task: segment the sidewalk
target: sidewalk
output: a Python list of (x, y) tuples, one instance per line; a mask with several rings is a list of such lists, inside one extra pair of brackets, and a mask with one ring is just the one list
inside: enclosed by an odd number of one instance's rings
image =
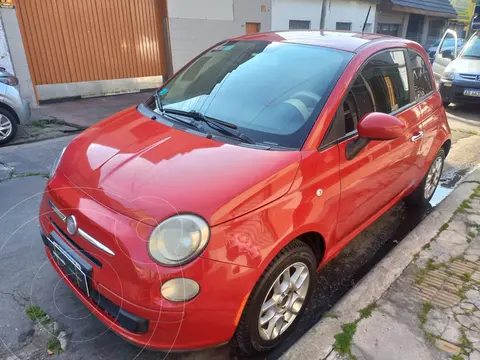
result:
[(98, 97), (41, 105), (32, 109), (31, 121), (46, 119), (57, 119), (83, 128), (88, 127), (113, 114), (131, 106), (139, 104), (147, 100), (151, 93), (149, 92), (136, 93)]
[(151, 93), (149, 92), (136, 93), (99, 97), (68, 101), (43, 105), (31, 108), (31, 117), (29, 122), (20, 126), (17, 134), (13, 140), (7, 145), (13, 145), (26, 143), (66, 136), (77, 133), (120, 111), (132, 106), (146, 101)]
[(477, 170), (444, 201), (365, 278), (333, 308), (329, 316), (323, 319), (283, 355), (284, 359), (308, 358), (334, 360), (440, 360), (445, 359), (462, 360), (480, 360), (480, 170)]

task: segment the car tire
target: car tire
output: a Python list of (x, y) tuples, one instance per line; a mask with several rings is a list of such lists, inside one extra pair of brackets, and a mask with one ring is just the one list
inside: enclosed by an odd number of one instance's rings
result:
[(444, 162), (446, 155), (444, 149), (440, 149), (431, 164), (425, 176), (419, 185), (414, 192), (409, 195), (405, 200), (408, 205), (422, 208), (427, 207), (437, 187), (443, 170)]
[[(4, 145), (13, 139), (18, 129), (18, 125), (15, 116), (9, 111), (0, 107), (0, 145)], [(4, 130), (8, 126), (10, 130)]]
[[(248, 355), (253, 355), (265, 352), (270, 350), (285, 340), (294, 329), (296, 324), (303, 314), (311, 296), (316, 280), (316, 274), (317, 260), (311, 248), (305, 243), (299, 240), (294, 240), (285, 247), (270, 263), (255, 286), (244, 309), (234, 336), (234, 340), (240, 351)], [(303, 278), (303, 282), (297, 292), (291, 283), (287, 281), (291, 274), (292, 278)], [(275, 290), (283, 288), (284, 283), (288, 283), (290, 288), (283, 292)], [(272, 319), (262, 326), (261, 319), (269, 319), (272, 315)], [(303, 300), (292, 301), (295, 296), (303, 296)], [(268, 340), (269, 329), (273, 330)], [(293, 319), (289, 316), (296, 313)], [(268, 310), (262, 312), (262, 307)], [(276, 305), (267, 306), (272, 303)], [(301, 284), (297, 280), (297, 285)], [(280, 325), (282, 321), (286, 322)]]

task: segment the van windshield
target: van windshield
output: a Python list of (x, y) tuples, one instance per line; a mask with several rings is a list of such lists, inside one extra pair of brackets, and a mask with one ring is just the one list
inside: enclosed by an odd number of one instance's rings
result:
[[(213, 48), (196, 59), (159, 90), (158, 94), (164, 111), (173, 110), (199, 113), (203, 116), (234, 124), (238, 130), (259, 144), (268, 144), (291, 148), (300, 148), (303, 144), (334, 86), (354, 54), (349, 52), (316, 46), (265, 41), (229, 41)], [(158, 104), (152, 103), (153, 110), (162, 113), (162, 109), (155, 108)], [(214, 129), (203, 127), (214, 134)]]

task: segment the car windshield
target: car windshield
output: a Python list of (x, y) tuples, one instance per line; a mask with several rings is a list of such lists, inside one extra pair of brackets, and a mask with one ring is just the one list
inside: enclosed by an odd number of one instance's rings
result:
[[(260, 144), (300, 149), (338, 79), (353, 56), (350, 52), (308, 45), (263, 41), (229, 41), (213, 48), (195, 60), (179, 73), (158, 92), (160, 100), (150, 106), (156, 111), (163, 112), (155, 106), (162, 107), (167, 112), (176, 110), (199, 113), (204, 117), (216, 119), (235, 125), (237, 130)], [(207, 131), (216, 132), (212, 128), (204, 127)]]
[(462, 54), (461, 57), (480, 58), (480, 39), (479, 35), (476, 35), (472, 37), (472, 38), (467, 44), (464, 49)]

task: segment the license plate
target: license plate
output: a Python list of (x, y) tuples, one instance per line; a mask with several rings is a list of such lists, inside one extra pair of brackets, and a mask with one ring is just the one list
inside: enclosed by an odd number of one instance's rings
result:
[(465, 96), (480, 97), (480, 90), (466, 89), (465, 88), (464, 93)]
[[(88, 296), (90, 296), (90, 286), (89, 286), (92, 268), (85, 260), (81, 258), (70, 248), (66, 244), (62, 244), (62, 241), (53, 239), (53, 236), (48, 237), (50, 251), (54, 260), (57, 264), (64, 272), (67, 277), (75, 284)], [(84, 263), (82, 267), (82, 262)]]

